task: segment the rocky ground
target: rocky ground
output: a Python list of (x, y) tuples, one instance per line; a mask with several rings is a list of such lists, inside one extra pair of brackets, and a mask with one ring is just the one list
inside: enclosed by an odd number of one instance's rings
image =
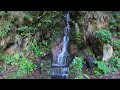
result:
[[(51, 77), (50, 76), (50, 72), (48, 75), (48, 69), (44, 68), (40, 70), (40, 69), (35, 70), (31, 75), (27, 75), (20, 79), (50, 79)], [(93, 79), (120, 79), (120, 70), (117, 72), (111, 73), (103, 75), (90, 75), (90, 78)], [(9, 76), (13, 74), (13, 72), (15, 69), (15, 67), (9, 67), (8, 65), (7, 70), (7, 71), (1, 74), (0, 75), (0, 79), (5, 79), (9, 74)], [(0, 62), (0, 66), (2, 63), (3, 62)], [(47, 68), (49, 68), (48, 66)]]
[(97, 76), (93, 76), (92, 79), (120, 79), (120, 71), (119, 71), (115, 73), (111, 73), (104, 75)]

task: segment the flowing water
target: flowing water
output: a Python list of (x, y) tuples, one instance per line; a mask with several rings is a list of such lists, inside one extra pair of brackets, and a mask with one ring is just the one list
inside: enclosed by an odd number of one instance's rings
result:
[(64, 34), (63, 43), (62, 52), (58, 55), (57, 62), (56, 63), (52, 63), (51, 70), (51, 78), (58, 79), (59, 78), (60, 79), (64, 79), (68, 78), (68, 74), (69, 68), (67, 65), (67, 62), (69, 54), (67, 50), (68, 46), (69, 39), (70, 25), (69, 26), (70, 19), (69, 10), (65, 16), (66, 22), (66, 26), (64, 30)]

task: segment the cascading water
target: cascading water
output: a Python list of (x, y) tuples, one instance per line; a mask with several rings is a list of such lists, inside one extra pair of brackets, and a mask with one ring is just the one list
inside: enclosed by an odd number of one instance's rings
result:
[(69, 54), (67, 50), (68, 46), (69, 39), (70, 25), (69, 26), (70, 19), (69, 10), (65, 16), (66, 20), (66, 26), (64, 30), (64, 34), (63, 43), (62, 52), (58, 55), (57, 62), (56, 63), (52, 63), (51, 70), (51, 78), (58, 79), (59, 78), (60, 79), (64, 79), (68, 78), (68, 74), (69, 68), (67, 65), (67, 61)]

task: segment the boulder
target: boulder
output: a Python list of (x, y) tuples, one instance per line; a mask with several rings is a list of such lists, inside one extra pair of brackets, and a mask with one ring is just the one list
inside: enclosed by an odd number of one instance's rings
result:
[(17, 49), (16, 44), (14, 44), (12, 45), (8, 48), (4, 49), (4, 51), (2, 51), (6, 54), (13, 55), (16, 53), (16, 47)]
[(110, 59), (113, 55), (113, 49), (111, 45), (109, 44), (105, 44), (103, 47), (103, 60), (106, 61)]
[(91, 69), (95, 67), (96, 66), (95, 62), (95, 58), (91, 55), (87, 55), (84, 59), (86, 62), (87, 68), (90, 68)]

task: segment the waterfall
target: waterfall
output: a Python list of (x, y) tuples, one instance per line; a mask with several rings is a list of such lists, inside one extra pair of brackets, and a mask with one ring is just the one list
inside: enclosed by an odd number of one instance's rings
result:
[(65, 78), (63, 79), (68, 78), (68, 73), (67, 72), (69, 71), (69, 67), (67, 65), (67, 58), (69, 55), (68, 51), (67, 51), (69, 39), (70, 25), (69, 26), (70, 19), (69, 10), (65, 16), (66, 22), (66, 27), (64, 28), (64, 32), (63, 43), (62, 52), (58, 55), (57, 62), (56, 63), (52, 63), (51, 73), (51, 77), (54, 78), (60, 78), (62, 79)]

